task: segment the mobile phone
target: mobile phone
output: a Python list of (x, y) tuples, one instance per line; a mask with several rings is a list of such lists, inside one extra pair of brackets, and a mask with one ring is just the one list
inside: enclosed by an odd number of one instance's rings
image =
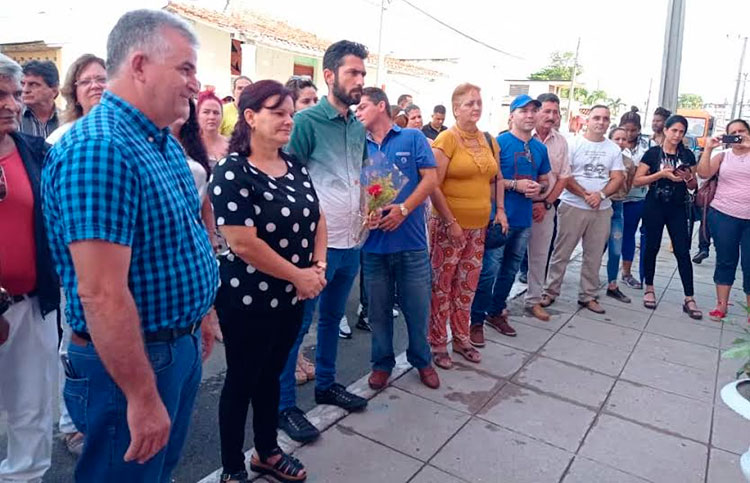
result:
[(722, 135), (721, 139), (723, 144), (738, 144), (742, 142), (742, 136), (740, 135)]

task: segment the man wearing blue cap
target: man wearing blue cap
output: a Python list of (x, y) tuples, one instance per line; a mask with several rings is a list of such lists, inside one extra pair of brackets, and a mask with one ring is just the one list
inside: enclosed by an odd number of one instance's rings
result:
[(500, 248), (485, 248), (482, 270), (471, 310), (470, 342), (479, 348), (484, 345), (483, 326), (485, 322), (505, 336), (516, 336), (516, 331), (509, 325), (506, 303), (522, 259), (526, 251), (532, 223), (533, 201), (541, 198), (548, 186), (547, 173), (551, 170), (546, 146), (532, 136), (540, 103), (527, 95), (520, 95), (511, 102), (511, 129), (496, 137), (500, 148), (500, 163), (505, 191), (505, 208), (509, 225), (506, 243)]

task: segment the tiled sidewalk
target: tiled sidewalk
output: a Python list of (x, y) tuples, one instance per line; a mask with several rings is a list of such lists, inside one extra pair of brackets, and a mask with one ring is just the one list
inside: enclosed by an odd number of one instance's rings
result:
[[(522, 315), (516, 300), (512, 322), (519, 332), (516, 338), (507, 338), (488, 328), (482, 363), (476, 365), (457, 359), (453, 370), (440, 372), (442, 384), (440, 390), (428, 390), (402, 360), (391, 386), (373, 397), (366, 412), (346, 416), (331, 425), (317, 442), (294, 450), (308, 469), (310, 482), (444, 483), (463, 482), (596, 482), (619, 483), (641, 482), (676, 483), (700, 482), (723, 483), (743, 482), (737, 461), (750, 443), (750, 423), (728, 409), (717, 396), (722, 386), (731, 381), (741, 361), (719, 359), (719, 349), (727, 347), (742, 330), (735, 326), (692, 320), (681, 312), (682, 290), (672, 254), (662, 249), (657, 270), (656, 288), (660, 303), (655, 313), (642, 307), (640, 292), (625, 289), (633, 298), (633, 304), (624, 304), (602, 297), (607, 313), (599, 316), (576, 306), (579, 261), (571, 262), (562, 295), (551, 308), (556, 315), (547, 324)], [(713, 257), (695, 268), (696, 300), (706, 314), (714, 304)], [(335, 408), (317, 407), (311, 414), (320, 425), (344, 415)], [(731, 309), (735, 323), (743, 326), (742, 308), (735, 304)], [(364, 379), (354, 386), (360, 394), (371, 394)], [(743, 293), (733, 288), (732, 301), (744, 301)]]

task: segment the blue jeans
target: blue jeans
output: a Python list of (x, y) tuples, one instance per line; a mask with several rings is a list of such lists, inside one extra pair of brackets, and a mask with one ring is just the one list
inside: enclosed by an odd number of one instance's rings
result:
[(741, 257), (741, 265), (743, 277), (743, 293), (750, 295), (750, 221), (731, 216), (709, 207), (708, 218), (711, 233), (722, 235), (714, 237), (714, 242), (716, 254), (716, 262), (714, 274), (714, 282), (718, 285), (732, 286), (735, 278), (736, 269)]
[(166, 483), (171, 482), (171, 474), (177, 464), (185, 441), (195, 399), (201, 379), (201, 337), (199, 331), (194, 334), (183, 336), (173, 341), (146, 344), (146, 352), (156, 376), (157, 389), (171, 420), (171, 430), (167, 446), (144, 464), (123, 461), (123, 457), (131, 441), (127, 419), (127, 403), (124, 395), (106, 370), (92, 343), (81, 346), (71, 342), (68, 348), (68, 357), (74, 373), (66, 375), (64, 398), (75, 427), (85, 434), (85, 445), (75, 471), (75, 482), (133, 482), (137, 481)]
[(477, 288), (471, 309), (471, 325), (481, 325), (488, 314), (492, 316), (500, 314), (506, 308), (508, 296), (512, 287), (524, 254), (526, 252), (531, 231), (531, 227), (510, 227), (506, 244), (502, 247), (493, 249), (485, 250), (482, 267)]
[(612, 200), (612, 206), (613, 212), (611, 220), (610, 236), (608, 241), (607, 250), (609, 251), (607, 264), (608, 282), (616, 282), (619, 270), (620, 257), (622, 252), (624, 219), (623, 214), (623, 202)]
[(294, 375), (300, 345), (312, 322), (315, 310), (320, 300), (316, 354), (316, 389), (325, 390), (335, 382), (335, 368), (337, 355), (339, 323), (344, 314), (350, 291), (359, 271), (360, 263), (360, 249), (340, 249), (328, 248), (327, 253), (326, 287), (319, 296), (306, 302), (302, 325), (296, 340), (290, 352), (285, 366), (280, 378), (280, 398), (279, 411), (296, 406), (296, 383)]
[[(630, 262), (634, 261), (635, 249), (635, 234), (642, 216), (645, 200), (623, 202), (623, 230), (621, 256), (622, 260)], [(640, 243), (639, 272), (641, 283), (644, 278), (644, 255), (645, 239), (646, 235), (645, 228), (641, 222), (640, 235)]]
[(364, 281), (370, 309), (368, 315), (372, 330), (372, 341), (371, 360), (373, 369), (390, 372), (395, 365), (395, 357), (393, 347), (393, 332), (394, 320), (392, 314), (392, 309), (397, 298), (406, 322), (408, 335), (407, 361), (415, 368), (420, 369), (430, 366), (431, 350), (427, 340), (427, 328), (430, 312), (431, 290), (431, 267), (427, 249), (386, 254), (363, 253), (363, 260)]

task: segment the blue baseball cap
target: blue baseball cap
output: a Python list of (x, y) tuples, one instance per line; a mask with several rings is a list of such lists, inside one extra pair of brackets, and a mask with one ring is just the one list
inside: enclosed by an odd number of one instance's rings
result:
[(537, 108), (541, 108), (541, 103), (528, 95), (524, 94), (516, 97), (512, 102), (510, 106), (510, 113), (517, 109), (522, 108), (529, 104), (529, 103), (533, 103)]

